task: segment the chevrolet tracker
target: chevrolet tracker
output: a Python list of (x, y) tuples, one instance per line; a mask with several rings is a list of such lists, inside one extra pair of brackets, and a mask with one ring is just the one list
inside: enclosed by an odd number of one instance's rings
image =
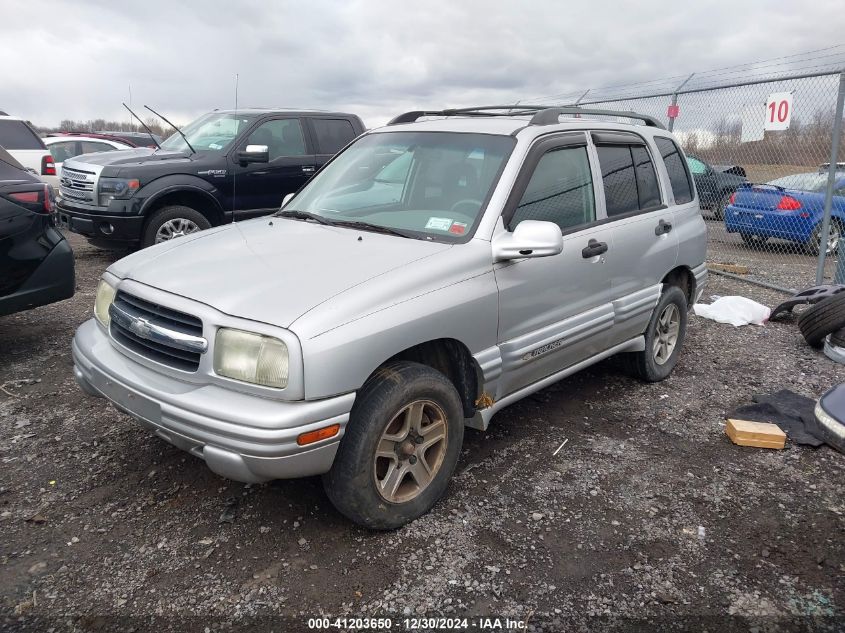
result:
[(322, 474), (327, 496), (346, 517), (371, 528), (392, 529), (424, 514), (444, 494), (460, 453), (465, 427), (484, 430), (497, 410), (608, 356), (621, 354), (633, 374), (646, 381), (665, 380), (677, 363), (686, 331), (688, 309), (704, 289), (706, 232), (692, 178), (678, 143), (654, 118), (634, 113), (545, 107), (506, 106), (402, 114), (385, 127), (365, 133), (334, 158), (272, 216), (214, 228), (163, 243), (125, 257), (108, 267), (97, 289), (94, 317), (79, 328), (72, 343), (76, 378), (87, 394), (104, 397), (164, 440), (199, 457), (217, 474), (245, 483)]

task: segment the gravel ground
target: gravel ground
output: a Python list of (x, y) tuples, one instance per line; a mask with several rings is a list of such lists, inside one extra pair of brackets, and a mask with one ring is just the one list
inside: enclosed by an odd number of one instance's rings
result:
[[(468, 431), (461, 460), (448, 494), (431, 513), (393, 533), (371, 533), (350, 524), (331, 507), (317, 478), (249, 486), (219, 478), (194, 458), (147, 434), (102, 400), (85, 397), (73, 382), (69, 343), (74, 330), (89, 315), (97, 278), (114, 257), (73, 237), (79, 288), (73, 300), (0, 319), (0, 614), (0, 628), (19, 631), (112, 630), (305, 630), (308, 617), (392, 617), (394, 632), (414, 627), (403, 619), (439, 615), (467, 618), (468, 630), (497, 630), (479, 617), (511, 617), (532, 630), (621, 630), (684, 627), (696, 630), (841, 630), (845, 623), (845, 457), (828, 448), (811, 449), (788, 444), (783, 452), (733, 446), (724, 434), (723, 412), (759, 393), (788, 388), (814, 398), (845, 377), (845, 370), (803, 344), (795, 324), (734, 328), (691, 316), (686, 346), (676, 371), (666, 382), (649, 386), (624, 376), (611, 360), (563, 381), (499, 413), (487, 433)], [(717, 278), (706, 294), (744, 294), (773, 306), (782, 296)]]

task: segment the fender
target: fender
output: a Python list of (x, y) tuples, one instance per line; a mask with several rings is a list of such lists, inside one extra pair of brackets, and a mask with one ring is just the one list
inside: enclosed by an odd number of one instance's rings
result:
[(159, 199), (168, 194), (178, 191), (188, 191), (202, 195), (219, 215), (224, 218), (223, 209), (219, 199), (220, 193), (212, 184), (196, 176), (181, 174), (174, 174), (158, 178), (143, 186), (137, 195), (143, 199), (139, 213), (145, 216)]

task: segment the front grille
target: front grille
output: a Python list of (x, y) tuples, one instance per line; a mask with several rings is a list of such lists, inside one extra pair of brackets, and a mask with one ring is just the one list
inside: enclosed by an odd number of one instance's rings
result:
[(140, 355), (165, 365), (184, 371), (196, 371), (206, 346), (202, 334), (202, 321), (196, 317), (159, 305), (121, 291), (118, 292), (110, 309), (110, 333), (113, 339), (128, 349)]
[(94, 192), (96, 175), (92, 172), (64, 167), (63, 166), (60, 181), (60, 192), (62, 196), (72, 200), (92, 203), (95, 201)]

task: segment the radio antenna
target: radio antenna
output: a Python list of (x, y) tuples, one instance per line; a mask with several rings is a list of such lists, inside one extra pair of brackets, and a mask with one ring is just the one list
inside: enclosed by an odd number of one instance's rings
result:
[[(232, 195), (232, 222), (235, 223), (236, 207), (236, 184), (237, 170), (233, 170)], [(235, 125), (237, 126), (238, 120), (237, 109), (238, 111), (238, 93), (239, 75), (237, 72), (235, 76), (234, 97)]]

